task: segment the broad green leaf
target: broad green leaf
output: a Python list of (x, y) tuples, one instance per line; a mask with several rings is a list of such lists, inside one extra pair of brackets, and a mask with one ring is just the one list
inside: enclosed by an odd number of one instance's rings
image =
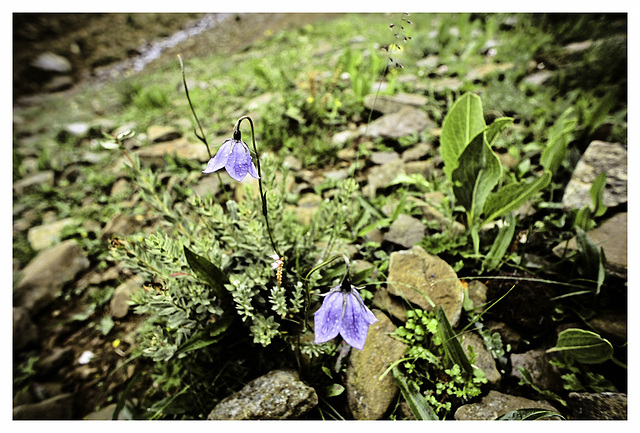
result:
[(453, 189), (457, 205), (461, 205), (466, 209), (468, 216), (468, 226), (472, 225), (481, 213), (485, 202), (491, 191), (497, 184), (502, 174), (501, 165), (498, 158), (486, 142), (484, 130), (477, 134), (459, 157), (459, 167), (452, 172)]
[(443, 170), (447, 176), (451, 181), (453, 172), (459, 165), (458, 159), (466, 147), (476, 135), (486, 127), (483, 115), (482, 102), (479, 96), (471, 93), (466, 93), (453, 103), (452, 107), (444, 118), (440, 140), (440, 151), (444, 164)]
[(497, 420), (519, 421), (526, 420), (536, 420), (544, 418), (553, 417), (558, 417), (561, 419), (565, 419), (563, 416), (556, 412), (548, 410), (536, 408), (524, 408), (508, 412), (497, 418)]
[(491, 248), (484, 261), (484, 265), (487, 270), (493, 270), (497, 268), (502, 258), (511, 244), (512, 239), (515, 232), (515, 223), (513, 215), (508, 215), (506, 223), (499, 231)]
[(607, 182), (606, 173), (602, 171), (596, 178), (593, 182), (590, 189), (590, 195), (592, 199), (593, 207), (594, 217), (598, 217), (603, 215), (606, 211), (607, 207), (603, 204), (603, 192)]
[(228, 299), (229, 295), (228, 291), (223, 286), (229, 282), (228, 277), (215, 265), (205, 258), (193, 252), (184, 245), (184, 253), (188, 264), (198, 277), (202, 278), (205, 282), (211, 286), (214, 292), (219, 299), (224, 300)]
[(562, 352), (579, 362), (585, 364), (596, 364), (604, 362), (612, 358), (613, 354), (613, 348), (610, 342), (593, 332), (575, 328), (571, 328), (561, 332), (558, 336), (556, 346), (547, 350), (548, 353), (557, 352)]
[(443, 309), (440, 305), (435, 309), (438, 326), (438, 334), (443, 344), (445, 352), (453, 364), (458, 364), (467, 376), (473, 376), (473, 368), (456, 335)]
[(395, 366), (392, 370), (394, 378), (403, 396), (416, 420), (438, 420), (437, 416), (430, 405), (427, 400), (414, 385), (410, 387), (405, 378)]
[(233, 321), (233, 316), (228, 316), (224, 315), (210, 325), (193, 334), (178, 350), (176, 354), (189, 352), (194, 350), (198, 350), (208, 346), (220, 340), (224, 333), (229, 327)]
[(485, 224), (499, 217), (517, 209), (539, 191), (548, 186), (551, 180), (551, 172), (546, 171), (543, 175), (532, 181), (526, 182), (512, 183), (501, 188), (496, 192), (490, 195), (486, 201), (483, 211), (485, 216), (484, 223)]
[(490, 146), (492, 145), (499, 134), (505, 129), (513, 123), (514, 119), (509, 117), (502, 117), (494, 120), (492, 124), (488, 127), (486, 135), (487, 141)]

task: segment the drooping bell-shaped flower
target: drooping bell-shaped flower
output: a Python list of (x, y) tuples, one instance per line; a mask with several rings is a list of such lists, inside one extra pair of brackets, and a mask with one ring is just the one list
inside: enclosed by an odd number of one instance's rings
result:
[(203, 173), (212, 173), (224, 167), (231, 178), (239, 182), (248, 174), (257, 179), (259, 179), (258, 173), (252, 160), (250, 152), (247, 146), (241, 139), (240, 131), (234, 129), (233, 138), (227, 140), (223, 143), (214, 157), (210, 159)]
[(328, 341), (340, 334), (349, 345), (360, 350), (364, 348), (369, 326), (379, 320), (375, 316), (365, 305), (356, 287), (352, 286), (347, 275), (342, 283), (333, 288), (326, 294), (322, 306), (314, 313), (315, 335), (315, 343), (320, 344)]

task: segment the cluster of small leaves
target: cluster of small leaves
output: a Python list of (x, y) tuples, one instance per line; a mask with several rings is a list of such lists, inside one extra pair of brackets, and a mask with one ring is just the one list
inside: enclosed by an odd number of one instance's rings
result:
[[(487, 383), (484, 374), (480, 369), (473, 367), (472, 374), (468, 376), (459, 364), (449, 362), (446, 354), (445, 345), (438, 330), (439, 324), (435, 313), (418, 309), (408, 311), (405, 325), (398, 328), (394, 334), (408, 345), (404, 360), (397, 368), (407, 377), (407, 381), (420, 390), (426, 401), (438, 417), (443, 418), (449, 413), (454, 405), (466, 402), (480, 394), (482, 384)], [(470, 361), (472, 365), (475, 357), (472, 350)]]
[[(171, 224), (149, 236), (133, 235), (111, 250), (111, 257), (143, 278), (146, 288), (133, 296), (136, 313), (148, 315), (154, 326), (148, 330), (142, 342), (143, 354), (157, 361), (166, 361), (177, 355), (181, 357), (189, 352), (194, 338), (224, 317), (237, 317), (234, 327), (240, 324), (247, 329), (255, 344), (267, 346), (277, 337), (295, 334), (305, 327), (306, 310), (316, 294), (312, 287), (320, 277), (318, 273), (309, 281), (303, 281), (304, 272), (344, 243), (341, 233), (351, 215), (350, 198), (355, 192), (354, 181), (344, 181), (335, 200), (323, 202), (316, 216), (308, 226), (300, 224), (294, 213), (286, 209), (284, 183), (278, 180), (270, 158), (263, 158), (263, 181), (267, 186), (267, 209), (272, 218), (274, 240), (285, 257), (280, 285), (271, 266), (273, 253), (261, 210), (261, 203), (251, 186), (243, 185), (246, 198), (240, 202), (228, 201), (225, 206), (214, 202), (211, 196), (201, 197), (195, 194), (179, 205), (172, 202), (170, 193), (149, 170), (138, 168), (138, 178), (143, 190), (141, 195)], [(193, 269), (185, 255), (185, 248), (218, 268), (228, 279), (219, 293)]]

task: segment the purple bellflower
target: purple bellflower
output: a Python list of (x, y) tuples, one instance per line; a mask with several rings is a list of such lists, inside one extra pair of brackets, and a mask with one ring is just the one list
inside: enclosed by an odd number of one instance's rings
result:
[(322, 296), (326, 296), (322, 305), (314, 314), (315, 331), (315, 343), (320, 344), (328, 341), (340, 334), (349, 345), (360, 350), (364, 348), (369, 326), (378, 320), (372, 312), (365, 306), (357, 288), (351, 285), (348, 274), (341, 283)]
[(243, 180), (247, 174), (257, 179), (260, 178), (251, 157), (250, 151), (247, 146), (241, 139), (240, 129), (236, 129), (233, 134), (233, 138), (227, 140), (223, 143), (214, 157), (210, 159), (203, 173), (212, 173), (224, 167), (231, 178), (239, 182)]

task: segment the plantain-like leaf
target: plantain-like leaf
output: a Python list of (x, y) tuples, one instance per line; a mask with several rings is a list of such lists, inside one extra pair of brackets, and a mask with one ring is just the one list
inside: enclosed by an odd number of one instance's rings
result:
[(504, 414), (497, 418), (497, 420), (519, 421), (526, 420), (536, 420), (544, 418), (553, 417), (558, 417), (561, 419), (565, 419), (563, 416), (556, 412), (548, 410), (536, 408), (523, 408), (508, 412)]
[(230, 282), (225, 273), (207, 259), (193, 252), (184, 245), (184, 252), (187, 262), (196, 275), (202, 279), (211, 286), (216, 296), (223, 301), (227, 301), (229, 298), (229, 294), (224, 285)]
[(487, 141), (490, 146), (493, 145), (495, 140), (501, 132), (513, 123), (514, 119), (509, 117), (502, 117), (494, 120), (488, 127), (486, 134)]
[(459, 157), (467, 146), (476, 135), (486, 127), (483, 115), (482, 102), (479, 96), (471, 93), (466, 93), (454, 102), (444, 119), (440, 139), (440, 151), (444, 164), (443, 170), (449, 180), (451, 180), (453, 171), (459, 166)]
[(502, 174), (501, 164), (498, 158), (486, 142), (484, 129), (473, 138), (473, 139), (459, 157), (459, 166), (452, 172), (453, 190), (457, 204), (462, 205), (467, 212), (469, 226), (475, 223), (476, 218), (481, 214), (486, 200), (492, 190), (497, 184)]
[(560, 352), (564, 353), (579, 362), (585, 364), (596, 364), (604, 362), (611, 359), (613, 355), (613, 348), (610, 342), (593, 332), (575, 328), (570, 328), (558, 334), (558, 339), (555, 347), (548, 349), (546, 353)]
[(507, 249), (511, 245), (511, 241), (515, 232), (515, 221), (513, 215), (509, 214), (506, 220), (506, 224), (501, 227), (491, 248), (485, 259), (483, 264), (489, 271), (497, 268), (502, 258), (506, 253)]
[(453, 364), (458, 364), (467, 376), (473, 375), (473, 368), (456, 335), (441, 305), (436, 308), (436, 318), (438, 325), (438, 334), (441, 340), (447, 356)]
[(550, 184), (551, 178), (551, 172), (545, 171), (543, 175), (532, 181), (526, 182), (512, 183), (501, 188), (496, 192), (490, 195), (484, 205), (483, 214), (485, 215), (484, 224), (488, 223), (494, 219), (506, 214), (517, 209), (538, 192)]
[(394, 378), (403, 396), (416, 420), (437, 420), (439, 419), (426, 399), (414, 385), (410, 387), (405, 378), (395, 366), (392, 370)]
[(593, 182), (590, 188), (590, 195), (592, 199), (593, 207), (593, 211), (594, 217), (598, 217), (603, 215), (606, 211), (607, 208), (603, 201), (603, 192), (607, 182), (606, 172), (601, 172), (596, 178)]

